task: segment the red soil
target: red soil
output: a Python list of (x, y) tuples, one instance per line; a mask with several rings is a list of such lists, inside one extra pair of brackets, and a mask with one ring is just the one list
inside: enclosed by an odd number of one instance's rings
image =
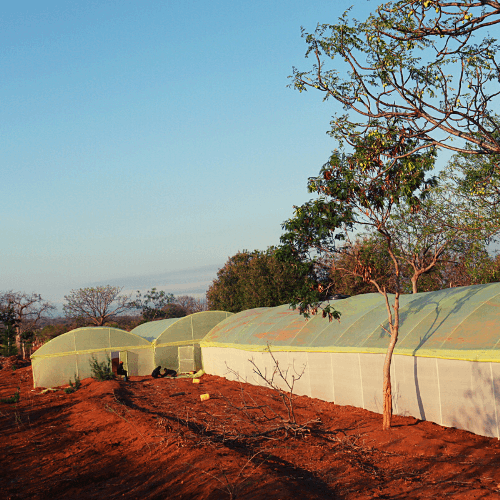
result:
[[(31, 366), (14, 370), (8, 367), (0, 370), (0, 398), (12, 396), (20, 386), (20, 402), (0, 404), (0, 496), (4, 499), (203, 499), (369, 499), (373, 498), (414, 499), (443, 497), (457, 499), (500, 499), (500, 442), (496, 440), (406, 417), (394, 417), (391, 431), (381, 431), (381, 415), (352, 407), (344, 407), (305, 397), (295, 398), (296, 420), (303, 425), (302, 430), (272, 430), (283, 425), (281, 418), (271, 419), (277, 414), (287, 417), (281, 402), (273, 391), (206, 375), (196, 385), (189, 379), (152, 379), (148, 377), (132, 377), (131, 382), (83, 380), (81, 389), (71, 395), (59, 390), (42, 394), (40, 388), (33, 390)], [(202, 402), (199, 395), (209, 393), (210, 400)], [(239, 410), (245, 404), (259, 409)]]

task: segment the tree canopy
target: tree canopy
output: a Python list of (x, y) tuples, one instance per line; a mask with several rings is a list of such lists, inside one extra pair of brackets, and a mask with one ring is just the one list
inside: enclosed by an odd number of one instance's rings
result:
[[(499, 127), (492, 112), (498, 107), (500, 67), (495, 57), (498, 49), (497, 41), (486, 32), (488, 28), (500, 22), (500, 3), (496, 1), (482, 1), (402, 0), (383, 4), (363, 21), (351, 19), (347, 10), (339, 19), (338, 24), (318, 24), (314, 32), (302, 32), (307, 44), (306, 56), (312, 55), (315, 61), (310, 71), (293, 70), (293, 86), (300, 91), (315, 89), (323, 93), (325, 99), (333, 98), (342, 104), (345, 113), (335, 115), (332, 121), (331, 135), (352, 145), (354, 138), (371, 130), (381, 131), (397, 124), (403, 141), (415, 141), (412, 148), (406, 148), (403, 154), (412, 154), (419, 148), (441, 147), (468, 154), (500, 154)], [(466, 142), (475, 146), (467, 149)]]
[(15, 339), (18, 352), (26, 356), (25, 347), (26, 343), (30, 344), (34, 331), (38, 329), (41, 321), (50, 316), (56, 307), (49, 302), (44, 300), (41, 295), (36, 293), (17, 292), (11, 291), (0, 293), (0, 306), (5, 310), (12, 310), (16, 321), (12, 325), (15, 330)]
[[(499, 173), (500, 127), (492, 109), (500, 91), (493, 83), (499, 81), (500, 69), (495, 59), (496, 40), (484, 34), (485, 27), (499, 22), (500, 4), (495, 1), (481, 1), (402, 0), (383, 4), (363, 21), (350, 19), (348, 10), (339, 19), (339, 24), (319, 24), (313, 33), (302, 32), (308, 46), (306, 56), (314, 55), (313, 69), (304, 72), (294, 68), (292, 86), (301, 92), (310, 89), (322, 92), (325, 100), (332, 98), (342, 105), (344, 112), (333, 117), (330, 135), (339, 141), (340, 148), (347, 147), (347, 152), (335, 151), (317, 176), (309, 179), (309, 190), (319, 196), (295, 210), (294, 216), (283, 223), (283, 256), (293, 255), (316, 266), (331, 258), (333, 273), (346, 273), (373, 286), (385, 297), (390, 335), (384, 366), (383, 398), (384, 402), (383, 428), (390, 428), (392, 413), (390, 365), (399, 330), (399, 298), (404, 289), (404, 270), (410, 270), (412, 291), (416, 293), (418, 281), (460, 248), (475, 257), (486, 239), (493, 234), (490, 223), (498, 228), (498, 221), (484, 216), (488, 203), (481, 206), (481, 211), (463, 210), (455, 217), (456, 195), (443, 196), (432, 173), (438, 148), (446, 148), (465, 155), (488, 155), (489, 164), (470, 169), (463, 177), (454, 180), (466, 196), (468, 190), (485, 200), (481, 176), (485, 169)], [(330, 319), (341, 317), (331, 304), (324, 306), (309, 295), (297, 300), (301, 313), (316, 312), (321, 306)], [(379, 242), (378, 255), (388, 254), (392, 270), (389, 281), (366, 247)], [(355, 230), (373, 232), (376, 238), (357, 246), (352, 236)], [(388, 285), (393, 288), (394, 296), (388, 297)], [(318, 286), (318, 292), (325, 291), (323, 284)], [(464, 234), (468, 236), (464, 245), (461, 240)]]
[(221, 310), (231, 312), (239, 312), (243, 310), (260, 307), (271, 307), (292, 302), (305, 291), (313, 290), (313, 279), (310, 273), (311, 267), (295, 259), (291, 259), (286, 263), (281, 262), (275, 257), (276, 249), (272, 247), (265, 251), (255, 250), (251, 252), (245, 250), (230, 257), (224, 266), (218, 271), (216, 280), (211, 284), (207, 293), (208, 306), (210, 310)]

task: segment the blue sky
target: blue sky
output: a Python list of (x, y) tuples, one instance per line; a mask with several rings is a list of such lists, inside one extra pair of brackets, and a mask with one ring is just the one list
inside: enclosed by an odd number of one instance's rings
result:
[[(293, 66), (306, 69), (313, 63), (304, 59), (306, 45), (300, 34), (300, 25), (312, 31), (318, 22), (333, 22), (352, 2), (336, 1), (278, 1), (180, 0), (22, 1), (3, 5), (0, 30), (2, 81), (0, 85), (0, 150), (2, 166), (0, 290), (34, 291), (52, 299), (94, 282), (117, 284), (126, 277), (158, 274), (207, 266), (219, 266), (240, 249), (264, 249), (279, 242), (282, 222), (292, 215), (292, 207), (310, 199), (306, 189), (307, 177), (316, 174), (337, 144), (326, 135), (334, 108), (333, 102), (323, 103), (321, 95), (310, 92), (300, 94), (286, 87)], [(377, 2), (357, 1), (354, 16), (363, 17), (377, 6)]]

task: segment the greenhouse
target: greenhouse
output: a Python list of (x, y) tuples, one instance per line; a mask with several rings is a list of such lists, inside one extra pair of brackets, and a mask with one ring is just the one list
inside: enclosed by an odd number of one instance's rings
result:
[[(263, 379), (256, 374), (257, 367), (266, 378), (272, 376), (275, 366), (272, 356), (287, 373), (288, 379), (297, 378), (293, 392), (343, 405), (351, 405), (382, 413), (382, 369), (389, 338), (387, 312), (384, 298), (379, 294), (366, 294), (332, 302), (341, 314), (340, 320), (330, 322), (319, 315), (306, 319), (287, 305), (249, 310), (233, 315), (217, 325), (201, 343), (204, 370), (208, 373), (246, 381), (253, 384), (263, 384)], [(500, 282), (400, 296), (400, 330), (391, 368), (394, 413), (463, 429), (482, 435), (499, 438), (500, 410)]]
[(132, 333), (120, 329), (105, 327), (86, 327), (76, 329), (61, 335), (51, 340), (38, 349), (31, 357), (34, 383), (34, 387), (49, 387), (67, 384), (71, 378), (72, 382), (77, 377), (83, 379), (91, 376), (90, 362), (93, 356), (100, 363), (110, 358), (115, 368), (121, 360), (130, 375), (144, 375), (151, 372), (153, 363), (153, 353), (151, 343), (145, 339)]
[(51, 340), (38, 349), (31, 357), (33, 371), (34, 387), (48, 387), (66, 384), (77, 377), (83, 379), (91, 376), (90, 362), (93, 356), (100, 363), (110, 357), (114, 372), (121, 360), (129, 376), (143, 376), (151, 374), (154, 368), (159, 365), (182, 372), (196, 371), (201, 368), (201, 354), (199, 342), (212, 328), (233, 313), (216, 311), (206, 311), (183, 317), (150, 322), (141, 325), (130, 332), (110, 327), (88, 327), (75, 329)]
[(180, 318), (173, 318), (145, 323), (133, 329), (131, 333), (141, 337), (152, 343), (152, 367), (161, 366), (181, 372), (197, 371), (202, 368), (200, 342), (212, 328), (233, 313), (218, 311), (204, 311)]

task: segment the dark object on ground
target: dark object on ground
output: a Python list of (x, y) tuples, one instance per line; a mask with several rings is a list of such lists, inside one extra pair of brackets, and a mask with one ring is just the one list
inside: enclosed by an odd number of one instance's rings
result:
[(171, 394), (170, 393), (169, 397), (173, 397), (185, 395), (185, 392), (179, 392)]
[(123, 363), (123, 361), (121, 361), (117, 369), (117, 374), (119, 375), (123, 375), (125, 379), (125, 383), (126, 382), (128, 381), (127, 372), (124, 368)]

